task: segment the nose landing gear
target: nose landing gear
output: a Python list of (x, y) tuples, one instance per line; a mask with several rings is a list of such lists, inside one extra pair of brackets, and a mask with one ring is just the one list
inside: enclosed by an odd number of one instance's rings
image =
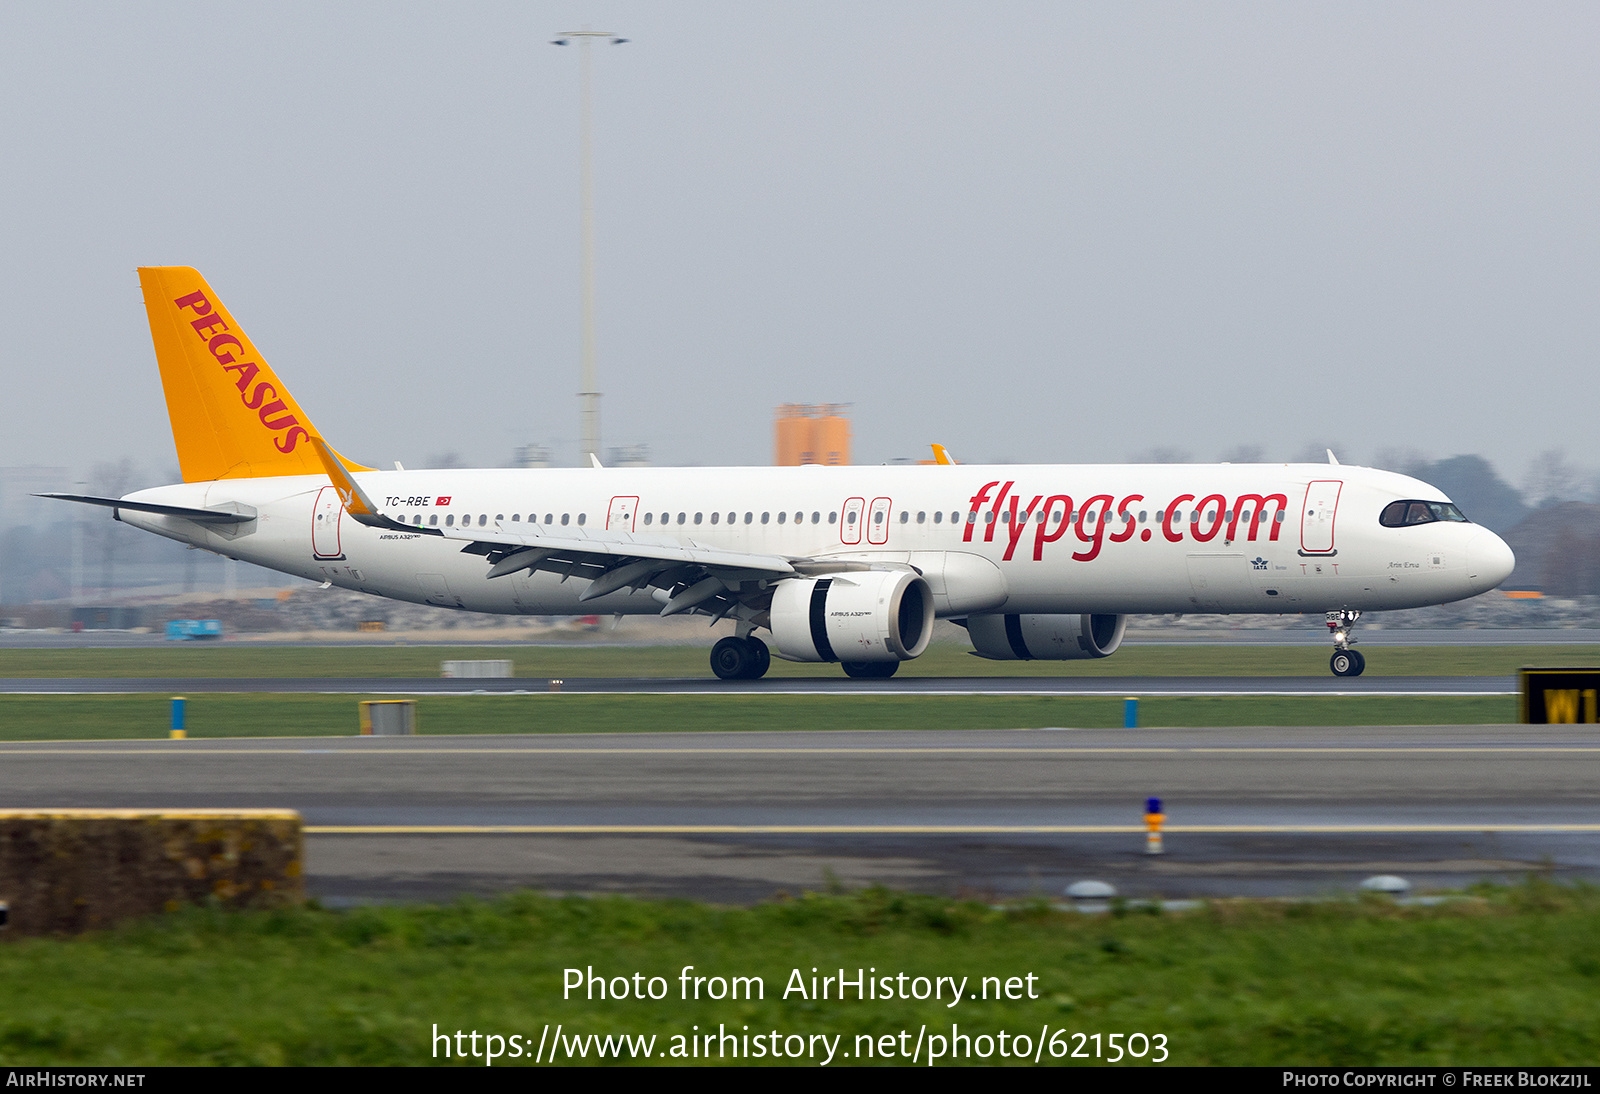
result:
[(1362, 612), (1355, 610), (1341, 610), (1326, 613), (1326, 620), (1335, 648), (1330, 661), (1330, 668), (1334, 675), (1344, 677), (1353, 677), (1361, 675), (1365, 667), (1365, 658), (1360, 652), (1350, 648), (1354, 641), (1352, 632)]

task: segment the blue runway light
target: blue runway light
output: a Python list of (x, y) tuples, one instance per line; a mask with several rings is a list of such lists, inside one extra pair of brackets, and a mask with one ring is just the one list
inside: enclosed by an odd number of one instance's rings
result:
[(1162, 803), (1160, 798), (1154, 797), (1149, 797), (1146, 803), (1146, 810), (1147, 814), (1158, 814), (1162, 813)]
[(1138, 728), (1138, 710), (1139, 700), (1133, 696), (1124, 699), (1124, 728)]

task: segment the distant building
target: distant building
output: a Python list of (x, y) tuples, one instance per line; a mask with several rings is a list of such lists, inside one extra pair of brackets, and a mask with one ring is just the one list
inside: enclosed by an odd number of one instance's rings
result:
[(635, 467), (648, 467), (651, 463), (649, 446), (645, 444), (635, 444), (608, 448), (604, 462), (606, 467), (612, 468)]
[(547, 447), (536, 444), (527, 444), (516, 447), (514, 455), (514, 466), (520, 468), (547, 468), (551, 466), (551, 453)]
[(775, 466), (823, 465), (843, 466), (851, 463), (851, 424), (847, 414), (848, 404), (785, 404), (777, 408), (775, 424)]

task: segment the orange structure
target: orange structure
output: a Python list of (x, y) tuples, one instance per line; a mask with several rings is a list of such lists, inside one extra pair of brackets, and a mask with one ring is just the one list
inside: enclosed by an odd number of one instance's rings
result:
[(808, 464), (841, 466), (850, 464), (851, 427), (849, 418), (844, 412), (848, 404), (784, 404), (778, 408), (775, 424), (775, 466), (796, 466)]

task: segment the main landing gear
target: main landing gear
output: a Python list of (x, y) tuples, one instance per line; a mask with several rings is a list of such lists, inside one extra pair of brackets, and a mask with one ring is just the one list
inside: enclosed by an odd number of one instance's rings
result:
[(1350, 648), (1354, 641), (1352, 633), (1361, 613), (1356, 610), (1342, 610), (1326, 613), (1326, 622), (1335, 646), (1330, 662), (1330, 668), (1334, 675), (1344, 677), (1360, 676), (1365, 669), (1365, 658), (1360, 652)]
[(886, 679), (892, 677), (899, 667), (900, 661), (872, 662), (841, 662), (842, 668), (846, 675), (854, 679)]
[(764, 642), (754, 637), (741, 638), (730, 636), (722, 639), (715, 644), (710, 655), (711, 667), (716, 676), (724, 680), (753, 680), (761, 678), (768, 670), (771, 660), (770, 651)]

